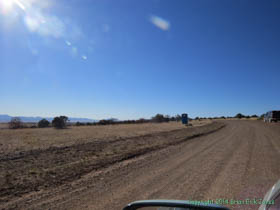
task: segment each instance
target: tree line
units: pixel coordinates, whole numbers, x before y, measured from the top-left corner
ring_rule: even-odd
[[[82,123],[84,122],[69,123],[68,117],[66,116],[58,116],[54,118],[51,122],[45,119],[40,120],[37,124],[37,125],[38,126],[34,125],[29,128],[42,128],[51,127],[51,126],[58,129],[62,129],[67,127],[69,125],[81,126],[98,125],[103,125],[124,124],[138,124],[150,122],[157,123],[161,123],[165,122],[176,121],[178,122],[182,120],[182,116],[178,114],[174,116],[165,115],[161,114],[156,114],[156,115],[151,118],[152,119],[147,119],[141,118],[137,120],[125,120],[121,121],[114,119],[104,119],[97,122],[90,122]],[[253,115],[249,116],[250,115],[244,115],[240,113],[239,113],[233,117],[227,117],[223,116],[219,117],[196,117],[193,119],[198,120],[203,120],[207,119],[211,120],[218,119],[222,119],[239,118],[237,119],[246,118],[256,118],[260,119],[264,116]],[[16,117],[11,119],[9,123],[9,129],[27,128],[27,126],[22,122],[20,118]]]
[[[68,117],[66,116],[58,116],[60,117],[55,117],[52,121],[52,122],[47,121],[49,120],[44,119],[40,120],[37,124],[37,126],[34,125],[29,128],[44,128],[52,126],[56,128],[61,129],[66,128],[67,126]],[[9,127],[10,129],[27,128],[27,126],[23,123],[19,117],[13,117],[9,123]]]
[[[176,116],[169,117],[171,116],[167,115],[158,114],[151,118],[152,119],[147,119],[141,118],[137,120],[125,120],[121,121],[114,119],[103,119],[97,122],[88,122],[84,123],[84,122],[69,123],[68,117],[66,116],[59,116],[54,118],[51,122],[45,119],[40,120],[37,124],[38,125],[33,125],[29,128],[40,128],[53,127],[58,129],[62,129],[65,128],[70,125],[80,126],[91,125],[102,125],[123,124],[137,124],[150,122],[159,123],[173,121],[181,121],[181,117],[178,113]],[[23,123],[19,117],[13,117],[9,123],[9,129],[27,128],[27,126]]]
[[[102,125],[119,124],[138,124],[150,122],[159,123],[173,121],[181,121],[181,116],[178,114],[175,116],[170,117],[169,115],[158,114],[156,115],[150,119],[141,118],[137,120],[125,120],[121,121],[117,120],[106,120],[104,119],[97,122],[95,122],[89,123],[91,122],[85,123],[78,122],[77,121],[76,126],[93,125]]]

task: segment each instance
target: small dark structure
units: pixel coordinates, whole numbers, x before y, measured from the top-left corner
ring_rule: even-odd
[[[278,110],[273,110],[275,111],[270,111],[265,114],[264,117],[264,122],[269,122],[269,123],[273,122],[277,122],[280,121],[280,111]]]
[[[187,125],[188,123],[188,114],[184,113],[183,115],[182,113],[182,124],[183,124]]]

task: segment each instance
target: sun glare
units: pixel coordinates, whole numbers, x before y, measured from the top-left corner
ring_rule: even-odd
[[[11,11],[14,5],[15,1],[13,0],[0,0],[0,6],[1,10],[5,13],[7,13]]]
[[[1,11],[5,14],[7,14],[11,12],[13,10],[15,5],[23,10],[25,10],[25,6],[23,4],[20,0],[0,0],[0,11]]]

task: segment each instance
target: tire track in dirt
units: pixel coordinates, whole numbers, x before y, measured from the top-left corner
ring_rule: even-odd
[[[139,199],[153,199],[155,195],[159,198],[196,199],[208,199],[212,195],[213,191],[219,192],[219,196],[223,198],[236,198],[243,199],[247,196],[252,198],[263,197],[265,193],[263,187],[270,188],[269,180],[274,182],[278,179],[270,174],[266,174],[267,178],[258,175],[263,169],[262,160],[267,164],[266,172],[273,169],[277,165],[275,161],[272,165],[266,163],[272,160],[272,156],[268,155],[271,151],[270,146],[264,147],[262,156],[259,155],[259,150],[262,150],[264,144],[267,139],[264,139],[263,135],[266,131],[263,129],[263,125],[258,122],[237,121],[235,122],[229,122],[229,126],[233,129],[224,129],[210,136],[207,136],[207,140],[210,142],[217,137],[216,134],[222,135],[226,133],[227,135],[215,152],[209,150],[209,154],[216,155],[216,158],[209,158],[205,163],[200,165],[201,168],[200,173],[196,173],[196,166],[200,164],[202,157],[206,154],[202,154],[195,158],[197,162],[192,165],[191,163],[193,159],[186,161],[186,167],[183,163],[177,168],[172,167],[172,163],[176,164],[180,157],[185,155],[183,151],[176,148],[174,152],[181,152],[181,155],[170,155],[169,157],[171,160],[161,167],[167,167],[171,170],[164,170],[172,174],[158,175],[156,167],[153,163],[154,168],[150,167],[154,174],[154,182],[159,183],[156,185],[146,180],[152,187],[148,188],[140,184],[141,190],[138,185],[138,191],[130,192],[128,187],[124,189],[129,192],[123,195],[127,202]],[[120,203],[125,204],[125,199],[121,199],[120,197],[112,202],[113,206],[120,206]],[[250,209],[250,206],[244,206],[232,205],[231,209]],[[196,141],[197,146],[201,148],[206,141]],[[250,173],[253,168],[257,167],[258,173]],[[139,176],[145,181],[146,175],[139,173]],[[191,153],[189,144],[183,147]],[[168,187],[162,188],[165,184],[172,182]],[[258,183],[261,187],[255,188],[254,183]],[[219,161],[223,166],[210,167],[213,165],[219,165]],[[95,209],[103,209],[101,204]],[[151,194],[149,192],[150,188],[154,188]],[[93,205],[89,205],[86,209],[90,209]],[[183,174],[193,174],[191,177]],[[256,209],[259,207],[255,205],[252,209]],[[226,156],[226,163],[222,162]],[[177,173],[180,174],[179,176],[172,176]],[[223,184],[230,183],[228,187]],[[136,181],[139,178],[131,178]],[[200,193],[204,189],[206,193]],[[163,162],[157,161],[158,165]],[[262,188],[262,193],[260,194],[260,188]],[[178,178],[181,174],[183,178]],[[214,178],[213,174],[218,176]],[[202,182],[208,178],[208,181]],[[157,188],[160,184],[163,186]],[[280,172],[276,172],[280,176]],[[250,189],[249,193],[246,189]],[[127,200],[128,196],[131,200]],[[244,192],[248,193],[242,195]]]
[[[270,142],[278,138],[275,134],[276,129],[272,130],[268,129],[266,124],[262,122],[256,122],[254,123],[250,123],[250,127],[252,128],[252,137],[247,138],[248,143],[248,148],[250,148],[249,158],[248,164],[245,169],[245,173],[243,174],[242,179],[238,179],[237,182],[242,184],[241,185],[240,189],[233,194],[233,197],[239,200],[243,199],[246,197],[253,199],[262,199],[267,191],[280,177],[280,169],[275,165],[279,165],[279,161],[280,155],[272,143]],[[237,209],[257,209],[260,205],[235,205],[234,208]],[[240,157],[246,157],[245,155]]]
[[[95,152],[107,148],[105,147],[116,148],[120,148],[125,151],[126,154],[114,155],[112,160],[107,158],[103,165],[103,163],[99,161],[99,163],[92,162],[88,168],[78,168],[75,173],[80,174],[79,177],[89,172],[97,167],[103,168],[116,163],[131,159],[150,152],[154,152],[161,149],[172,145],[176,145],[198,136],[207,135],[218,129],[222,128],[222,124],[214,123],[213,124],[200,127],[200,128],[183,129],[169,132],[165,132],[154,135],[146,135],[135,138],[129,138],[115,141],[109,145],[108,142],[96,142],[57,148],[51,148],[44,150],[35,150],[27,152],[23,152],[22,154],[13,154],[7,155],[1,158],[3,163],[0,166],[5,168],[23,162],[29,163],[30,167],[36,167],[31,161],[36,160],[36,164],[41,164],[44,168],[46,164],[52,166],[51,171],[57,171],[58,167],[51,162],[57,163],[57,160],[68,161],[71,165],[67,164],[69,168],[81,163],[79,157],[81,158],[87,154],[91,154]],[[0,194],[4,195],[10,191],[9,187],[0,191]],[[67,181],[69,175],[73,175],[68,173],[66,177],[65,176],[61,177]],[[130,149],[126,153],[126,149],[130,142]],[[10,168],[10,170],[17,169],[15,170],[22,169],[16,167]],[[158,138],[159,140],[155,142],[152,138]],[[59,183],[60,179],[58,176],[58,180],[53,183]],[[22,189],[28,190],[28,186],[27,188],[23,186]],[[57,180],[57,175],[53,177]],[[83,172],[78,172],[81,169]],[[26,170],[24,167],[22,170]],[[11,190],[15,190],[12,187]],[[68,155],[69,159],[66,158]]]
[[[143,180],[138,181],[140,182],[134,182],[134,185],[132,186],[128,186],[131,188],[127,189],[126,195],[127,194],[131,194],[135,189],[136,191],[138,186],[147,187],[151,187],[149,186],[150,184],[148,183],[153,183],[153,187],[154,185],[154,175],[152,172],[149,177],[147,177]],[[115,196],[109,195],[111,200],[118,200],[119,197],[124,196],[123,193],[125,191],[121,190],[118,192],[114,193]],[[57,200],[49,200],[43,204],[47,206],[49,205],[48,203],[56,202],[56,206],[59,205],[59,201]],[[209,145],[205,145],[205,150],[207,150],[213,147],[215,145],[208,146],[211,144],[213,144],[213,142],[205,142]],[[186,143],[190,143],[194,141],[198,141],[200,140],[199,138],[195,138],[190,140],[186,139],[183,141],[188,140]],[[195,158],[196,155],[202,152],[200,149],[197,154],[191,155],[189,158]],[[169,173],[165,171],[160,171],[161,174]],[[103,199],[98,198],[98,200],[101,204]],[[63,207],[63,203],[66,201],[62,199],[61,204]],[[70,195],[69,198],[73,199],[72,195],[71,197]],[[147,162],[146,162],[147,165],[151,164]],[[219,139],[215,141],[217,142],[221,139]],[[87,188],[91,186],[89,184]],[[118,187],[123,187],[119,185],[118,185]],[[93,201],[96,198],[92,198]],[[108,198],[105,198],[105,200],[108,200]],[[127,187],[125,184],[124,186],[127,188]],[[92,186],[90,187],[95,187],[93,186]],[[111,183],[110,184],[111,186]],[[101,190],[102,192],[102,189]]]
[[[119,189],[114,193],[103,191],[109,195],[107,196],[103,196],[95,201],[101,204],[108,200],[108,199],[113,202],[115,201],[119,201],[121,197],[133,196],[138,196],[137,188],[141,187],[148,190],[146,191],[151,198],[150,193],[153,192],[153,189],[157,189],[158,187],[162,186],[162,182],[157,184],[157,180],[165,180],[167,183],[169,179],[173,181],[177,179],[169,175],[167,177],[166,174],[171,174],[172,171],[179,172],[175,169],[180,167],[180,161],[178,164],[178,158],[175,165],[171,168],[165,168],[159,167],[159,171],[150,173],[146,171],[143,175],[145,175],[143,179],[140,178],[133,182],[133,185],[128,185],[125,183],[110,183],[110,187],[116,187]],[[194,142],[200,141],[206,143],[203,148],[205,149],[197,148],[197,153],[191,154],[188,158],[189,160],[193,158],[197,158],[197,156],[206,151],[214,147],[216,142],[217,143],[227,136],[227,134],[213,141],[209,141],[204,138],[196,138],[192,140],[185,143],[191,146],[191,144],[197,144]],[[121,180],[125,180],[131,177],[126,177],[128,174],[123,173],[124,178]],[[143,197],[147,196],[146,193],[143,193],[139,196]],[[91,201],[93,201],[96,199],[92,196]],[[171,155],[176,157],[176,153]],[[139,173],[138,176],[142,175],[140,171]],[[186,161],[184,157],[183,158],[184,163]],[[177,176],[179,174],[173,174]]]
[[[235,195],[239,193],[235,193],[243,189],[245,185],[244,185],[243,181],[246,176],[248,170],[248,166],[249,166],[252,159],[254,144],[252,145],[248,139],[254,139],[255,133],[253,128],[248,126],[242,130],[248,134],[245,139],[241,133],[237,132],[227,140],[235,140],[231,142],[233,142],[234,146],[225,149],[230,152],[226,156],[228,157],[228,161],[224,168],[219,172],[209,188],[204,190],[206,191],[204,197],[206,200],[211,199],[215,201],[218,199],[226,199],[224,200],[218,200],[218,204],[225,205],[234,209],[238,206],[233,206],[227,205],[227,200],[230,204],[230,200],[233,199],[237,200],[239,198]],[[222,161],[222,155],[220,161]],[[234,190],[231,189],[234,188]]]
[[[151,194],[151,197],[157,198],[157,196],[159,196],[161,192],[167,191],[171,186],[180,183],[174,190],[170,194],[171,198],[175,199],[178,194],[191,183],[195,183],[197,179],[197,174],[204,174],[202,175],[200,180],[201,184],[201,189],[196,189],[195,191],[199,192],[204,191],[203,187],[204,188],[210,187],[211,182],[208,180],[212,178],[210,177],[215,177],[215,174],[210,174],[206,172],[208,171],[201,171],[202,166],[205,161],[205,157],[210,154],[215,152],[221,143],[222,142],[231,135],[224,135],[220,137],[219,137],[213,141],[209,141],[210,146],[207,145],[205,149],[192,155],[192,159],[186,159],[183,155],[182,159],[183,157],[182,163],[175,168],[179,169],[184,167],[182,166],[185,166],[184,170],[178,170],[176,171],[170,170],[170,172],[175,174],[172,176],[171,182],[170,180],[167,185],[165,185],[160,189],[156,191],[156,193]],[[220,165],[215,164],[210,167],[216,167],[216,170],[212,170],[215,172],[220,170],[217,168],[222,166]],[[192,173],[186,173],[186,165]],[[193,195],[197,199],[199,198],[195,195]],[[185,180],[189,181],[186,184]]]

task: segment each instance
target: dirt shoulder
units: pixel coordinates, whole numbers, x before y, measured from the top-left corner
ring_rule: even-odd
[[[182,129],[178,130],[148,134],[140,136],[122,138],[107,140],[97,140],[92,142],[88,142],[61,147],[50,147],[46,149],[37,149],[26,151],[14,152],[6,154],[0,156],[0,203],[7,202],[18,196],[28,193],[59,186],[66,183],[72,182],[93,171],[99,170],[119,162],[154,151],[160,150],[169,146],[178,144],[192,138],[208,134],[220,129],[225,125],[222,123],[215,122],[202,126]]]

